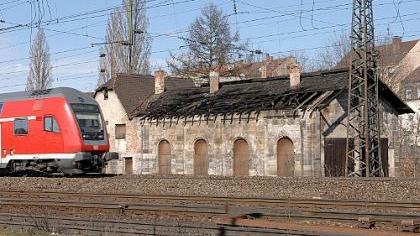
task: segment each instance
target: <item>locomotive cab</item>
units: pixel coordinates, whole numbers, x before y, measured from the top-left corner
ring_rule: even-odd
[[[66,168],[67,171],[89,173],[96,173],[102,170],[108,160],[118,159],[118,154],[116,153],[107,152],[109,148],[106,131],[105,131],[103,119],[98,106],[94,104],[74,103],[71,105],[79,130],[82,143],[82,147],[81,152],[74,162],[74,169]]]

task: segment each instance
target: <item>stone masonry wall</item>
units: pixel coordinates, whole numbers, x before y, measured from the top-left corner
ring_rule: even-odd
[[[159,169],[158,156],[159,141],[167,140],[171,147],[171,156],[170,160],[171,174],[179,174],[194,175],[194,145],[196,141],[202,139],[208,143],[208,175],[214,175],[233,176],[233,145],[236,139],[242,138],[247,141],[249,149],[249,176],[277,176],[277,141],[283,137],[287,137],[293,142],[294,156],[294,176],[324,176],[324,138],[346,138],[346,119],[336,122],[341,116],[345,115],[345,106],[339,97],[322,111],[306,112],[303,118],[301,113],[295,114],[285,111],[274,112],[276,111],[263,112],[257,117],[257,113],[252,113],[248,123],[245,115],[240,122],[238,116],[233,117],[227,116],[225,122],[223,116],[218,116],[215,123],[212,116],[208,123],[196,116],[193,122],[190,118],[177,121],[155,122],[141,123],[139,117],[129,120],[114,93],[109,92],[108,100],[101,100],[101,94],[96,95],[96,99],[101,106],[103,115],[107,121],[107,130],[110,137],[111,151],[117,151],[121,155],[119,160],[109,162],[106,173],[121,174],[125,172],[125,158],[133,158],[133,174],[157,174]],[[398,152],[395,148],[399,139],[396,135],[396,117],[387,107],[383,119],[383,135],[388,138],[389,146],[389,176],[400,176],[399,170],[400,164]],[[126,139],[115,139],[115,124],[126,124]],[[413,170],[412,166],[406,161],[400,165],[404,168],[403,176],[408,176]],[[326,133],[330,126],[332,131]]]
[[[175,121],[156,124],[155,122],[139,125],[142,153],[135,160],[135,173],[142,174],[153,174],[158,173],[158,147],[160,141],[165,140],[169,142],[171,147],[171,174],[183,174],[192,175],[194,168],[194,144],[197,140],[204,139],[208,144],[208,155],[209,165],[208,174],[229,176],[233,175],[233,143],[240,138],[247,140],[250,155],[249,164],[249,176],[277,176],[277,140],[287,136],[294,144],[294,176],[320,176],[320,149],[319,134],[317,130],[319,117],[301,119],[299,115],[294,118],[285,113],[273,111],[269,112],[262,112],[256,120],[256,114],[252,114],[249,122],[243,116],[241,122],[237,115],[232,120],[229,115],[223,123],[223,118],[219,115],[216,121],[212,120],[208,122],[204,121],[200,122],[198,117],[192,122],[191,117],[187,120],[179,120],[177,125]]]

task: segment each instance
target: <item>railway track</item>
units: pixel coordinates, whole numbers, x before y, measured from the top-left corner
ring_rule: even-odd
[[[367,217],[375,220],[376,226],[392,226],[395,230],[402,220],[420,219],[420,202],[386,202],[339,200],[311,199],[274,199],[219,197],[173,196],[148,196],[108,194],[65,193],[57,192],[31,192],[9,191],[0,193],[0,212],[6,209],[32,209],[35,213],[43,209],[60,216],[74,216],[93,215],[98,215],[110,217],[124,217],[129,219],[134,217],[152,215],[156,216],[163,215],[187,219],[209,219],[212,224],[209,228],[210,236],[222,228],[224,233],[234,229],[238,230],[238,223],[251,219],[242,219],[240,215],[252,218],[251,222],[261,222],[262,226],[267,222],[279,221],[283,222],[300,221],[326,221],[340,223],[356,224],[361,217]],[[243,234],[247,230],[254,230],[258,229],[260,234],[267,234],[264,229],[269,230],[269,228],[246,224],[239,227],[244,229]],[[283,225],[271,230],[277,230],[279,234],[286,232]],[[288,235],[328,235],[326,234],[301,234],[300,230]],[[235,224],[226,219],[237,219]],[[0,224],[5,221],[0,215]],[[187,225],[180,227],[192,230]],[[120,225],[128,225],[123,222],[119,222]],[[70,225],[68,218],[65,225]],[[203,230],[208,226],[202,226]]]
[[[240,220],[239,225],[223,224],[208,224],[193,222],[165,221],[167,222],[157,221],[153,222],[147,221],[114,220],[104,219],[39,216],[31,216],[15,214],[8,214],[0,213],[0,225],[9,227],[12,226],[22,229],[27,228],[33,228],[50,233],[76,234],[95,235],[105,235],[109,236],[118,235],[158,235],[162,236],[185,235],[213,235],[222,236],[233,235],[231,236],[244,235],[260,236],[271,235],[306,236],[394,236],[396,232],[376,231],[369,231],[357,229],[347,229],[324,226],[311,226],[299,224],[287,223],[280,223],[258,222],[247,220]],[[399,233],[400,236],[412,236],[408,233]]]

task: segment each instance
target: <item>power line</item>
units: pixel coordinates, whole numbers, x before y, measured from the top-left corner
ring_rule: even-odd
[[[103,9],[90,11],[61,17],[56,18],[45,21],[42,21],[34,25],[30,23],[23,24],[17,23],[13,26],[6,28],[0,28],[0,34],[5,32],[7,33],[28,28],[35,28],[41,26],[45,26],[65,23],[94,18],[99,17],[108,16],[112,13],[108,13],[95,16],[86,17],[84,16],[92,15],[105,12],[114,10],[119,8],[124,5],[120,4],[116,6]],[[180,4],[193,2],[198,0],[181,0],[173,3],[157,4],[149,7],[145,7],[145,9],[150,9],[163,7],[175,4]],[[158,0],[147,0],[146,3],[154,2]]]
[[[93,48],[91,46],[89,47],[81,47],[69,49],[64,50],[52,53],[50,53],[50,55],[54,55],[61,54],[69,52],[84,50],[91,48],[89,49]],[[29,57],[19,58],[13,59],[2,61],[0,61],[0,64],[11,62],[30,59],[32,58],[31,56]]]
[[[79,76],[73,77],[67,77],[62,79],[58,78],[55,79],[55,82],[58,83],[65,81],[81,79],[82,78],[87,78],[92,77],[94,73],[97,74],[97,72],[87,72],[89,73],[79,74]],[[2,88],[10,88],[15,87],[26,86],[26,83],[20,83],[16,84],[10,84],[2,86],[0,86],[0,90]],[[91,76],[87,76],[90,74],[92,74]]]
[[[95,59],[95,60],[84,61],[80,62],[74,62],[62,64],[57,65],[53,66],[51,66],[51,68],[55,68],[71,66],[85,64],[95,62],[99,62],[99,59]],[[2,75],[16,74],[17,73],[27,72],[29,70],[25,69],[27,70],[21,70],[8,72],[0,73],[0,77]]]
[[[97,26],[101,24],[102,24],[108,20],[103,20],[90,24],[84,25],[80,27],[72,28],[64,32],[68,33],[71,33],[77,30],[82,29],[89,28],[87,27]],[[26,41],[20,42],[16,44],[8,45],[10,46],[1,47],[0,50],[2,50],[16,47],[17,46],[27,44],[32,42],[28,40]],[[52,34],[48,36],[48,39],[50,39],[59,35],[61,35],[65,33],[63,32],[62,34],[61,32],[59,33]]]

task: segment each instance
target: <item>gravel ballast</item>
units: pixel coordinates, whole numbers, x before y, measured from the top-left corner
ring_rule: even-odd
[[[219,177],[167,176],[169,177],[132,175],[133,176],[121,176],[97,178],[50,178],[28,177],[1,177],[0,191],[7,191],[72,192],[118,194],[159,195],[226,197],[273,198],[325,199],[360,200],[367,201],[398,201],[411,202],[420,201],[420,180],[405,178],[379,178],[375,179],[353,178],[328,178],[306,177],[283,178],[275,177]]]

